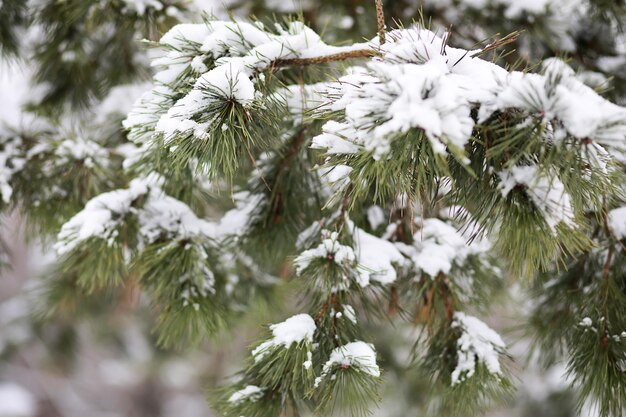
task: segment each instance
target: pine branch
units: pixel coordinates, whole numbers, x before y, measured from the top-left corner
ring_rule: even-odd
[[[276,68],[298,66],[303,66],[316,65],[345,60],[347,59],[364,58],[369,58],[378,56],[378,54],[375,50],[363,49],[359,49],[330,55],[305,58],[279,59],[272,62],[271,67]]]

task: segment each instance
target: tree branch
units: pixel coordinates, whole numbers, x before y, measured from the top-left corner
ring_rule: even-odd
[[[381,45],[385,43],[385,21],[382,0],[375,0],[377,25],[378,29],[379,43]]]
[[[273,62],[272,68],[295,66],[304,66],[313,65],[349,59],[356,58],[369,58],[379,55],[376,51],[369,49],[361,49],[357,50],[322,56],[307,58],[279,59]]]

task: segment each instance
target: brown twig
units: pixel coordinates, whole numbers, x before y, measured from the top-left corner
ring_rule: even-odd
[[[388,309],[388,314],[391,318],[392,317],[396,316],[399,310],[400,306],[399,299],[399,295],[398,288],[394,285],[392,285],[390,291],[390,297]]]
[[[294,66],[303,66],[314,65],[331,62],[355,58],[369,58],[379,55],[376,51],[369,49],[360,49],[329,55],[307,58],[279,59],[273,62],[272,67],[274,68]]]
[[[378,29],[379,43],[381,45],[385,43],[385,20],[383,7],[382,0],[375,0],[376,10],[376,16]]]
[[[345,216],[349,208],[350,202],[350,196],[354,188],[354,186],[351,182],[346,189],[343,196],[340,211],[339,217],[337,221],[336,226],[337,231],[340,231],[342,228],[345,220]]]

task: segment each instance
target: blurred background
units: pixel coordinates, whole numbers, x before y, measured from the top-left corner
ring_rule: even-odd
[[[0,417],[207,417],[213,415],[206,401],[208,391],[223,383],[236,372],[263,324],[280,320],[289,309],[282,297],[276,297],[276,304],[252,309],[230,330],[194,349],[170,351],[156,348],[151,310],[141,294],[133,287],[108,299],[86,298],[83,307],[70,316],[45,316],[41,314],[43,286],[55,256],[48,242],[30,238],[18,209],[1,214],[0,243],[0,330]],[[622,30],[616,30],[616,7],[625,7],[621,1],[553,0],[385,0],[388,26],[424,21],[435,31],[452,30],[451,45],[465,48],[476,47],[495,34],[501,37],[518,29],[523,31],[507,54],[497,57],[500,63],[516,68],[530,67],[551,56],[569,57],[580,76],[614,101],[625,105],[626,77],[626,40]],[[128,30],[134,45],[132,60],[138,74],[131,85],[112,80],[93,100],[98,121],[121,134],[120,122],[149,80],[149,51],[138,42],[146,37],[153,40],[178,21],[200,21],[201,11],[220,18],[253,16],[263,20],[280,19],[287,14],[298,14],[330,43],[373,38],[377,32],[372,0],[281,0],[229,1],[200,0],[177,2],[162,0],[110,0],[125,3],[121,10],[140,16],[153,10],[168,10],[148,32],[137,24],[114,31]],[[490,417],[573,417],[574,396],[569,390],[563,366],[542,367],[532,358],[530,343],[518,326],[528,306],[522,290],[510,282],[488,324],[499,330],[511,347],[517,394],[507,407],[492,410]],[[11,19],[13,35],[18,39],[20,54],[4,56],[0,64],[0,130],[41,125],[59,107],[49,87],[58,80],[43,78],[41,68],[50,66],[59,55],[42,56],[52,41],[36,21],[22,20],[3,11],[12,1],[0,1],[0,25]],[[383,364],[389,389],[376,416],[399,417],[422,415],[424,383],[407,365],[414,328],[389,326],[376,349],[386,358]],[[93,117],[55,114],[54,118],[68,118],[67,124],[89,124]],[[21,1],[27,10],[54,1],[41,0]],[[55,75],[71,83],[78,79],[70,72]],[[115,67],[102,75],[105,81],[116,78]]]

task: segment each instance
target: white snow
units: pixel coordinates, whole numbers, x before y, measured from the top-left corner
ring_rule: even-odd
[[[331,260],[339,265],[346,266],[352,265],[356,267],[356,274],[355,278],[358,285],[366,288],[373,280],[384,285],[390,284],[396,280],[397,274],[394,265],[400,265],[406,260],[397,248],[390,242],[370,234],[355,226],[352,221],[346,219],[346,227],[351,235],[354,247],[347,246],[338,242],[338,233],[322,229],[322,241],[317,247],[302,252],[294,261],[294,266],[299,274],[307,268],[313,259],[322,258]]]
[[[333,121],[328,122],[324,127],[324,133],[316,138],[313,143],[313,147],[329,149],[329,153],[355,153],[360,147],[371,152],[374,159],[383,158],[389,150],[391,140],[396,136],[416,128],[422,130],[430,141],[434,151],[438,153],[444,153],[447,145],[453,145],[458,148],[462,147],[470,137],[474,123],[470,115],[470,106],[461,86],[442,59],[434,59],[423,64],[378,62],[369,64],[367,75],[359,73],[344,76],[340,79],[341,97],[332,104],[333,110],[344,110],[346,121],[343,125]]]
[[[488,251],[490,246],[486,240],[477,239],[469,245],[466,238],[451,225],[435,218],[429,218],[421,221],[421,227],[414,235],[413,247],[399,246],[411,259],[415,266],[421,271],[434,278],[440,273],[449,274],[454,266],[462,268],[466,259],[471,255],[480,254]]]
[[[354,68],[335,85],[334,89],[328,88],[328,95],[333,101],[331,109],[345,111],[345,122],[328,121],[324,128],[324,132],[313,140],[312,147],[326,149],[328,154],[355,153],[361,149],[372,153],[374,159],[384,158],[389,150],[390,142],[393,138],[410,130],[418,129],[424,132],[435,153],[444,153],[449,145],[461,149],[469,140],[474,124],[470,114],[470,106],[489,96],[488,92],[495,88],[498,77],[502,77],[507,73],[504,69],[481,59],[471,56],[478,51],[468,51],[445,46],[444,40],[432,32],[416,27],[408,29],[390,31],[387,37],[389,41],[383,45],[378,45],[377,37],[370,42],[382,55],[381,59],[375,59],[364,68]]]
[[[307,359],[304,363],[303,361],[303,367],[307,370],[309,370],[312,366],[312,353],[309,351],[307,351]]]
[[[358,133],[354,128],[346,124],[330,120],[323,125],[323,133],[314,137],[312,140],[311,148],[316,149],[325,149],[327,154],[353,154],[358,152],[360,148],[357,144],[354,143]]]
[[[283,88],[278,89],[277,92],[272,94],[273,99],[275,95],[284,101],[289,111],[290,115],[293,119],[294,126],[300,126],[304,120],[307,111],[315,114],[319,114],[326,110],[329,103],[325,95],[328,88],[334,83],[328,83],[324,82],[322,83],[289,85]],[[263,82],[265,78],[264,74],[260,74],[260,78]]]
[[[484,323],[475,317],[467,315],[461,312],[455,312],[452,327],[460,329],[462,333],[457,342],[457,363],[456,367],[452,373],[452,385],[456,385],[473,376],[478,365],[483,364],[490,374],[498,376],[502,374],[499,358],[500,353],[507,347],[498,334]]]
[[[350,221],[346,221],[346,225],[351,231],[355,246],[354,249],[359,264],[357,281],[360,286],[365,287],[373,281],[385,285],[395,282],[397,275],[394,265],[400,265],[404,263],[405,259],[393,243],[370,234],[357,227]]]
[[[374,377],[380,377],[380,370],[377,364],[375,351],[373,345],[360,341],[355,341],[336,348],[332,351],[328,361],[325,364],[321,376],[322,379],[328,375],[332,367],[338,365],[341,367],[354,367],[360,371],[368,374]]]
[[[609,228],[616,238],[621,240],[626,238],[626,206],[609,211],[607,220]]]
[[[198,235],[210,237],[215,236],[217,227],[214,223],[198,218],[192,210],[185,203],[161,193],[153,192],[152,196],[141,209],[141,215],[139,216],[140,234],[143,238],[145,244],[150,244],[162,234],[166,234],[169,239],[180,239]]]
[[[339,266],[349,265],[355,263],[355,255],[353,250],[350,246],[342,245],[338,240],[338,232],[331,232],[327,230],[322,230],[322,242],[316,247],[302,252],[299,256],[294,259],[293,263],[297,273],[300,274],[307,268],[314,259],[322,259],[331,260]]]
[[[94,108],[93,112],[96,117],[96,123],[101,124],[106,123],[108,117],[115,116],[126,116],[132,109],[133,103],[137,101],[150,86],[150,83],[138,83],[136,84],[129,84],[116,86],[111,89],[103,100]]]
[[[164,5],[158,0],[122,0],[125,4],[125,12],[134,12],[139,15],[143,16],[149,8],[159,11],[163,9]]]
[[[128,188],[113,191],[101,194],[89,201],[83,210],[74,216],[63,225],[57,237],[57,242],[54,247],[58,254],[62,255],[76,248],[80,243],[92,238],[104,239],[111,245],[117,237],[118,229],[125,221],[128,214],[135,214],[138,218],[140,243],[144,245],[149,244],[159,237],[163,235],[173,240],[194,236],[215,237],[218,228],[214,223],[198,218],[186,204],[164,194],[160,188],[161,178],[154,174],[132,180]],[[147,199],[141,207],[132,207],[133,202],[144,195]]]
[[[91,140],[83,138],[75,138],[73,139],[67,139],[61,142],[55,151],[55,154],[67,160],[73,160],[82,161],[88,167],[92,167],[97,164],[105,167],[108,163],[109,157],[108,151],[95,142]]]
[[[385,218],[385,214],[383,210],[380,206],[375,205],[367,208],[367,214],[368,222],[371,228],[375,230],[380,226],[384,224],[388,220]]]
[[[248,401],[255,402],[262,397],[264,389],[254,385],[247,385],[246,387],[240,390],[235,392],[229,397],[228,401],[231,403],[237,404],[243,401]]]
[[[356,315],[354,308],[350,305],[345,304],[341,307],[343,307],[343,311],[346,318],[352,322],[353,324],[357,324],[357,320]]]
[[[317,170],[319,177],[323,184],[328,190],[330,194],[339,192],[349,185],[350,181],[349,175],[353,170],[353,168],[344,164],[339,164],[327,167],[319,167]]]
[[[310,343],[312,342],[316,327],[314,320],[307,314],[297,314],[280,323],[270,325],[270,329],[274,337],[262,343],[251,352],[256,361],[260,360],[271,349],[277,346],[282,346],[288,349],[293,343],[297,344],[304,341]]]
[[[469,140],[474,124],[470,111],[472,105],[479,105],[479,122],[484,121],[497,110],[520,109],[550,125],[545,141],[568,137],[593,141],[623,153],[626,147],[623,139],[626,134],[626,109],[609,102],[581,82],[572,69],[559,59],[553,58],[543,61],[543,74],[509,73],[503,68],[475,56],[480,52],[448,47],[443,39],[430,31],[416,28],[389,31],[387,44],[376,46],[382,55],[381,59],[375,59],[365,67],[353,68],[332,87],[327,87],[327,94],[332,101],[331,110],[344,110],[345,120],[340,122],[331,120],[323,127],[323,133],[313,139],[312,147],[326,150],[327,155],[356,153],[363,150],[371,153],[374,159],[385,159],[394,137],[410,130],[423,130],[435,152],[444,153],[451,144],[460,150]],[[524,5],[531,9],[533,4],[543,7],[543,0],[537,0]],[[375,45],[378,40],[374,39],[370,43]]]
[[[603,145],[623,150],[626,146],[623,139],[626,135],[626,109],[607,101],[581,82],[569,66],[557,58],[551,58],[543,62],[543,74],[512,72],[500,80],[498,87],[492,89],[492,97],[484,101],[479,118],[484,121],[493,111],[514,108],[526,111],[541,118],[546,123],[556,120],[563,124],[562,128],[559,123],[550,123],[556,138],[563,137],[567,134],[579,139],[592,139]]]
[[[526,166],[516,166],[507,171],[504,171],[499,174],[501,179],[500,188],[502,195],[506,196],[517,186],[523,186],[525,190],[553,232],[558,224],[562,223],[569,227],[575,227],[574,212],[569,194],[566,192],[563,184],[556,175],[551,176],[541,171],[540,167],[536,165],[530,165]]]
[[[13,175],[20,170],[26,161],[21,151],[22,139],[16,136],[8,137],[0,144],[0,198],[3,202],[8,204],[11,200],[13,190],[10,184]]]
[[[137,179],[132,181],[128,189],[116,190],[99,195],[88,202],[83,210],[74,216],[62,226],[57,238],[57,242],[54,247],[59,255],[69,252],[82,242],[93,237],[107,240],[116,238],[116,229],[124,220],[124,216],[132,211],[131,205],[133,201],[149,192],[150,182],[143,179]]]
[[[242,191],[233,195],[233,199],[236,207],[226,212],[220,220],[217,231],[217,235],[221,237],[238,237],[245,234],[256,210],[262,205],[263,196],[252,194],[246,191]]]

